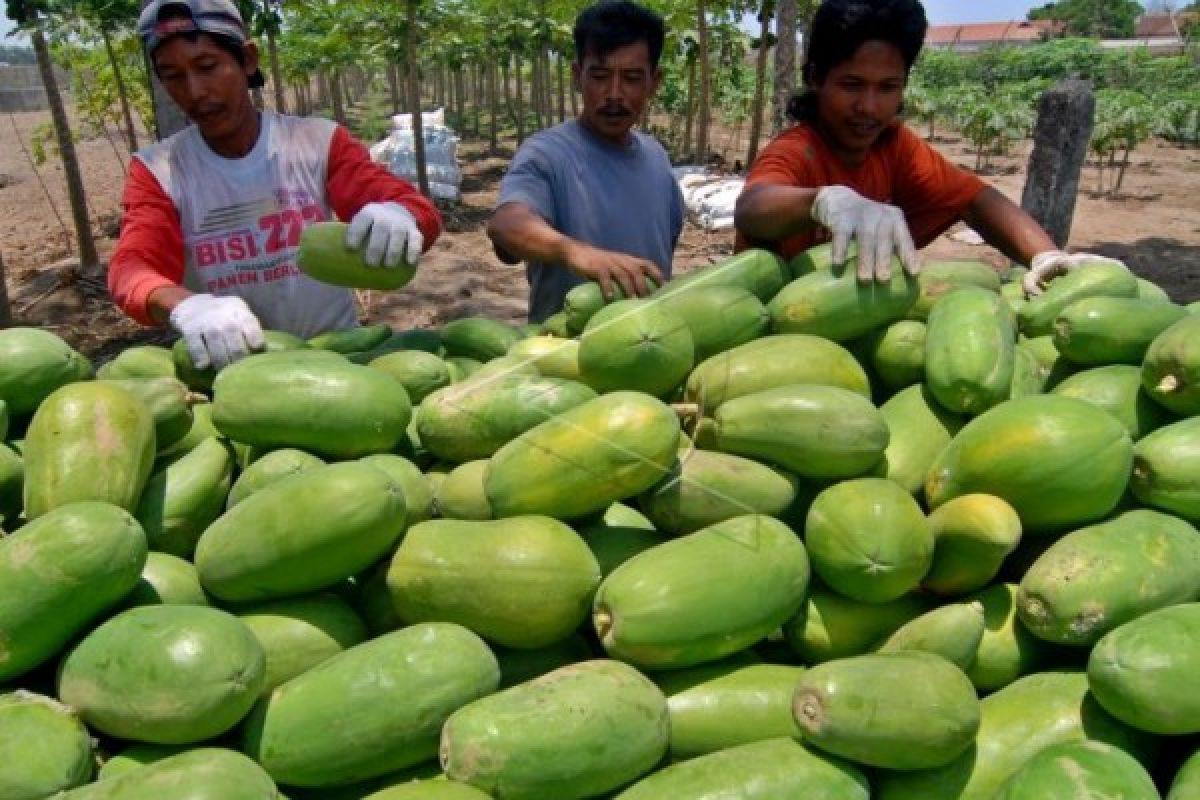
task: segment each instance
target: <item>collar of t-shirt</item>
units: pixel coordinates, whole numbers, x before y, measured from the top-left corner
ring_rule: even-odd
[[[253,148],[244,156],[236,158],[227,158],[215,152],[203,139],[198,127],[193,128],[194,134],[199,140],[200,147],[198,149],[206,163],[214,169],[226,174],[236,176],[257,165],[265,158],[268,151],[272,124],[272,114],[265,112],[259,112],[259,133]]]

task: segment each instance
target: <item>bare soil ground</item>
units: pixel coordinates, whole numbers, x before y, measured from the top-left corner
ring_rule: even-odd
[[[46,113],[25,113],[0,120],[0,252],[6,265],[9,294],[18,324],[41,326],[58,333],[86,354],[101,362],[131,343],[168,340],[167,332],[142,329],[114,308],[100,278],[88,278],[65,285],[63,263],[75,250],[61,166],[54,157],[35,172],[23,149],[35,127],[47,121]],[[1114,198],[1095,194],[1096,169],[1087,168],[1069,246],[1119,258],[1141,275],[1159,284],[1181,303],[1200,299],[1200,150],[1181,149],[1155,140],[1134,153],[1121,196]],[[459,146],[464,175],[462,203],[444,209],[446,231],[423,261],[418,277],[403,292],[362,294],[363,318],[402,328],[436,325],[465,315],[483,315],[516,322],[524,319],[528,293],[522,268],[503,265],[494,256],[483,230],[514,145],[511,140],[500,153],[490,154],[484,141],[467,139]],[[119,199],[128,156],[117,143],[101,138],[78,143],[91,214],[102,258],[111,254],[119,228]],[[732,251],[732,232],[709,233],[689,222],[676,255],[675,270],[681,272],[722,258]],[[1025,142],[1008,155],[996,157],[985,178],[1019,203],[1030,144]],[[952,240],[953,230],[925,250],[926,258],[983,258],[1002,268],[1006,259],[993,249]],[[966,143],[952,136],[935,143],[952,160],[969,169],[975,162]],[[54,207],[67,226],[60,226]],[[729,164],[740,154],[728,153]]]

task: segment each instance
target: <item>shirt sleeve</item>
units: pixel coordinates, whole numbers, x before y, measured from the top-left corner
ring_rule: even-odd
[[[748,172],[744,189],[761,184],[811,188],[821,184],[817,161],[818,156],[811,142],[804,136],[798,133],[791,135],[785,133],[769,143],[758,156]]]
[[[987,185],[977,176],[953,164],[906,126],[900,126],[898,130],[895,201],[904,212],[917,247],[924,247],[959,220],[970,204]]]
[[[155,324],[148,313],[147,300],[156,289],[182,285],[185,264],[182,232],[176,207],[149,169],[136,157],[131,162],[122,197],[123,217],[118,244],[110,262],[107,280],[109,290],[117,306],[138,322],[148,326]]]
[[[326,188],[331,208],[340,220],[348,221],[365,205],[372,202],[397,202],[404,206],[413,216],[424,239],[424,252],[429,250],[441,232],[442,222],[440,213],[432,201],[424,196],[411,184],[393,175],[383,166],[371,160],[368,150],[344,128],[339,126],[331,138],[326,181]]]
[[[530,139],[519,149],[501,183],[497,207],[509,203],[519,203],[527,206],[542,217],[553,227],[557,224],[555,211],[553,169],[549,155],[536,139]]]

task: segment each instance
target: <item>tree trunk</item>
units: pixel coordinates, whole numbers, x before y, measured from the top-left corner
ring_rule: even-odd
[[[473,112],[473,135],[479,138],[481,131],[481,124],[482,108],[484,104],[484,68],[482,63],[474,64],[470,74],[473,85],[473,100],[472,104]]]
[[[707,25],[705,0],[697,0],[697,31],[699,46],[700,72],[700,90],[697,126],[697,163],[702,164],[706,163],[708,152],[708,143],[710,119],[711,73],[708,30]]]
[[[11,306],[7,290],[7,278],[2,253],[0,253],[0,329],[11,327],[12,323],[12,319]]]
[[[45,90],[62,162],[78,245],[81,271],[89,276],[99,271],[99,259],[90,225],[86,196],[78,160],[67,116],[53,71],[53,66],[47,44],[39,20],[35,20],[29,35],[35,54],[41,79]]]
[[[690,157],[692,153],[695,112],[695,99],[697,72],[695,58],[688,60],[687,90],[685,112],[685,125],[683,143],[683,152],[679,154],[683,157]]]
[[[514,94],[517,122],[517,144],[521,144],[524,138],[525,128],[524,92],[523,85],[523,65],[519,54],[514,56]]]
[[[565,122],[566,118],[566,70],[565,59],[562,53],[557,53],[557,81],[558,101],[559,123]]]
[[[750,139],[746,157],[745,167],[748,171],[757,156],[759,142],[762,131],[769,37],[773,0],[763,0],[760,12],[761,20],[760,41],[756,64],[755,90],[751,114]]]
[[[1132,148],[1126,147],[1123,157],[1119,165],[1117,177],[1113,193],[1115,195],[1119,194],[1123,184],[1123,180],[1129,165],[1129,160],[1131,156]]]
[[[110,65],[113,71],[121,111],[125,126],[125,132],[130,154],[135,153],[139,147],[138,143],[127,90],[119,64],[112,46],[110,35],[108,29],[102,29],[101,33]]]
[[[430,191],[423,134],[423,127],[418,56],[418,0],[407,0],[407,40],[406,50],[409,93],[412,122],[414,157],[419,189],[425,196],[430,197]]]
[[[400,97],[399,85],[397,77],[397,68],[395,64],[389,62],[385,69],[392,109],[392,113],[396,114],[400,113],[401,102]]]
[[[460,65],[455,69],[454,78],[455,79],[458,108],[457,114],[459,127],[464,130],[467,128],[466,117],[466,84],[464,71],[464,67]]]
[[[286,114],[287,110],[285,87],[279,60],[275,24],[267,23],[265,31],[269,66],[277,113]],[[269,2],[266,11],[270,13]]]
[[[495,153],[498,149],[498,91],[497,68],[494,62],[489,62],[486,67],[488,84],[489,128],[489,151]]]
[[[335,70],[328,74],[328,82],[334,118],[340,125],[346,126],[346,120],[342,89],[339,71]]]
[[[797,7],[796,0],[777,0],[776,13],[776,34],[777,40],[774,59],[774,87],[772,117],[772,134],[778,134],[788,124],[787,107],[795,89],[797,17]]]

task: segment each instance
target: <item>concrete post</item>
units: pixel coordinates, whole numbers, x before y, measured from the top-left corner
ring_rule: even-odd
[[[1095,99],[1090,82],[1071,79],[1060,82],[1041,97],[1034,137],[1034,148],[1030,157],[1021,206],[1035,218],[1060,248],[1065,248],[1070,233],[1082,171],[1087,154],[1094,122]]]

